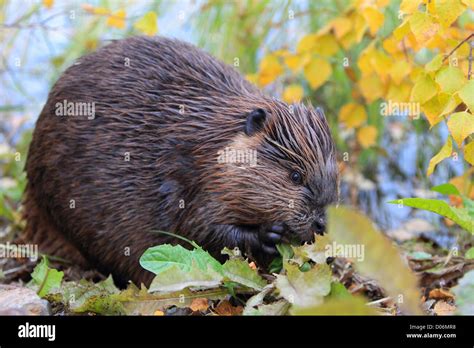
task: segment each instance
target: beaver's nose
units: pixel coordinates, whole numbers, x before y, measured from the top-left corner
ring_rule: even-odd
[[[312,224],[312,228],[315,233],[319,235],[323,235],[325,231],[326,227],[326,221],[324,217],[318,217],[320,218],[316,218],[314,222]]]

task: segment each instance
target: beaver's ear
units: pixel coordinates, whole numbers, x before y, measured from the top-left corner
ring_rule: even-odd
[[[245,129],[245,133],[248,137],[253,135],[262,129],[265,123],[267,117],[266,112],[262,109],[255,109],[248,114],[246,120]]]

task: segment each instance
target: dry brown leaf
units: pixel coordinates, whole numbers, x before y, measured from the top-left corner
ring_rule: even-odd
[[[164,312],[159,310],[156,310],[154,313],[155,316],[164,316]]]
[[[447,290],[445,290],[441,288],[437,288],[432,290],[429,292],[429,298],[441,300],[439,299],[454,299],[454,295]]]
[[[438,315],[453,315],[456,308],[455,306],[451,305],[444,301],[438,301],[435,305],[433,311]]]
[[[215,309],[215,312],[219,315],[224,316],[241,315],[243,311],[243,307],[239,306],[235,307],[231,305],[229,301],[225,300],[221,301]]]
[[[208,301],[206,298],[195,298],[197,299],[193,299],[192,304],[191,302],[190,309],[194,312],[199,311],[203,311],[207,310],[209,306]]]
[[[252,262],[249,263],[249,267],[254,270],[258,269],[257,268],[256,264],[252,261]]]

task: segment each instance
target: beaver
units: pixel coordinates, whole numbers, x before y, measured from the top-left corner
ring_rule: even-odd
[[[223,247],[238,248],[260,266],[277,254],[276,244],[289,240],[303,242],[311,240],[315,233],[323,233],[325,226],[325,207],[337,199],[337,170],[335,148],[327,122],[321,109],[297,103],[291,105],[265,95],[236,70],[191,44],[161,37],[132,37],[115,41],[79,59],[63,73],[53,87],[37,121],[26,162],[27,182],[24,201],[27,239],[39,244],[43,252],[65,258],[83,266],[92,266],[107,274],[111,273],[116,281],[150,282],[153,275],[139,266],[139,258],[147,248],[164,243],[187,243],[165,231],[192,240],[220,260]]]

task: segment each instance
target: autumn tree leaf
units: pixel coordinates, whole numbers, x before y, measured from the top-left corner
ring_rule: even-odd
[[[456,142],[460,148],[465,138],[474,132],[474,115],[467,112],[459,112],[451,115],[447,123],[448,128],[453,138]]]
[[[366,121],[368,117],[364,107],[362,105],[353,103],[345,104],[341,109],[339,113],[339,121],[345,124],[349,128],[353,128],[357,127],[361,125]]]
[[[276,275],[277,278],[275,284],[281,295],[290,303],[298,307],[306,307],[322,303],[324,296],[329,294],[331,287],[331,272],[330,267],[326,264],[316,264],[309,271],[303,272],[300,271],[298,266],[286,262],[284,266],[287,275]]]
[[[437,86],[429,74],[422,74],[417,80],[412,89],[411,94],[411,100],[423,104],[435,96],[437,92]]]
[[[332,68],[330,64],[324,59],[320,58],[314,58],[304,69],[304,75],[309,84],[312,89],[316,89],[326,82],[332,73]]]
[[[454,93],[460,90],[462,86],[463,86],[465,82],[465,78],[463,72],[459,68],[448,66],[441,69],[436,75],[435,79],[438,84],[443,92],[450,93]]]
[[[363,10],[362,14],[369,26],[369,29],[372,36],[376,36],[375,35],[379,29],[383,24],[384,20],[384,14],[375,8],[373,7],[368,7]]]
[[[427,171],[427,175],[430,176],[433,172],[437,164],[438,164],[445,159],[451,156],[452,150],[452,142],[451,137],[448,137],[447,141],[446,142],[438,153],[430,160],[429,165]]]
[[[376,127],[371,125],[366,125],[368,126],[361,127],[357,132],[357,139],[359,143],[363,148],[367,148],[376,144],[376,142],[378,131]]]
[[[470,80],[459,92],[459,96],[462,100],[468,107],[472,114],[473,112],[474,114],[474,80]]]
[[[354,263],[355,268],[364,274],[379,281],[381,286],[386,290],[389,295],[401,300],[400,306],[406,311],[412,314],[420,314],[419,301],[420,295],[417,286],[418,280],[403,260],[398,251],[388,239],[378,230],[374,226],[372,221],[363,215],[348,208],[342,207],[330,207],[328,210],[328,233],[331,238],[340,244],[353,246],[360,245],[364,246],[364,252],[361,256],[362,260]],[[390,267],[380,267],[380,260],[384,260],[385,264],[390,265]]]
[[[119,29],[123,29],[125,27],[125,23],[126,11],[123,9],[117,10],[119,11],[114,12],[108,17],[107,21],[107,25],[111,27],[114,27]]]
[[[258,81],[261,86],[265,86],[273,82],[279,76],[284,72],[283,66],[280,63],[277,56],[270,54],[263,58],[261,62],[260,61],[259,77]]]
[[[303,88],[299,85],[297,84],[294,84],[287,86],[283,92],[283,100],[288,103],[295,103],[300,102],[303,96],[304,92]]]
[[[156,34],[158,30],[157,21],[157,16],[155,12],[151,11],[147,13],[143,16],[143,17],[136,22],[135,21],[134,27],[141,32],[149,36],[152,36]]]
[[[437,16],[439,21],[443,27],[448,28],[464,11],[467,7],[459,0],[435,0],[434,2]]]
[[[474,141],[472,141],[466,145],[464,149],[464,154],[465,160],[469,163],[474,166]]]

